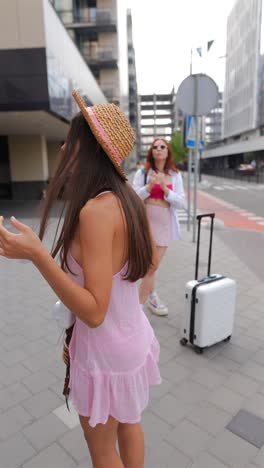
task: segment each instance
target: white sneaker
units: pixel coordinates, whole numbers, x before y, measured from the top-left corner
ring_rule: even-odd
[[[155,292],[154,292],[148,297],[147,304],[148,308],[150,309],[153,314],[160,316],[164,316],[168,315],[168,309],[166,305],[162,303],[157,293]]]

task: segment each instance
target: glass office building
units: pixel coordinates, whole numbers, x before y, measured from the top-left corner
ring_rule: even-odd
[[[237,135],[255,129],[258,125],[258,107],[260,52],[260,42],[262,18],[262,6],[263,0],[237,0],[229,16],[227,26],[226,68],[224,96],[223,105],[223,138]]]
[[[220,142],[210,145],[204,153],[204,159],[207,159],[207,165],[214,174],[235,177],[243,177],[250,174],[250,179],[263,183],[264,179],[264,0],[236,0],[228,18],[227,26],[226,69],[225,84],[223,98],[222,138]],[[249,169],[243,171],[243,165],[247,165]],[[250,165],[254,160],[254,166]]]

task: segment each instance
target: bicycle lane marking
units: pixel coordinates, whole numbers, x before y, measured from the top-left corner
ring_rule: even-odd
[[[263,221],[250,219],[249,218],[238,211],[239,207],[231,206],[227,203],[217,198],[210,194],[199,191],[197,193],[197,205],[200,212],[216,212],[216,217],[224,222],[225,227],[228,227],[249,230],[255,230],[264,232],[264,217]],[[248,213],[249,217],[253,215],[252,213]]]

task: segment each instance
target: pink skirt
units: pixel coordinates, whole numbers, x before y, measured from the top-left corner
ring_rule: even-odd
[[[170,209],[166,207],[156,206],[150,204],[146,204],[146,208],[149,219],[152,232],[155,241],[157,246],[162,246],[167,247],[172,239],[172,231],[171,220]]]

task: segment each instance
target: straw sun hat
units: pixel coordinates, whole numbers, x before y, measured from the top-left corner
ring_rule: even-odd
[[[127,178],[121,167],[121,163],[126,159],[132,150],[135,142],[135,134],[128,120],[125,115],[117,105],[108,103],[95,105],[91,107],[87,107],[84,101],[75,89],[72,94],[97,141],[100,144],[122,178],[126,180]]]

